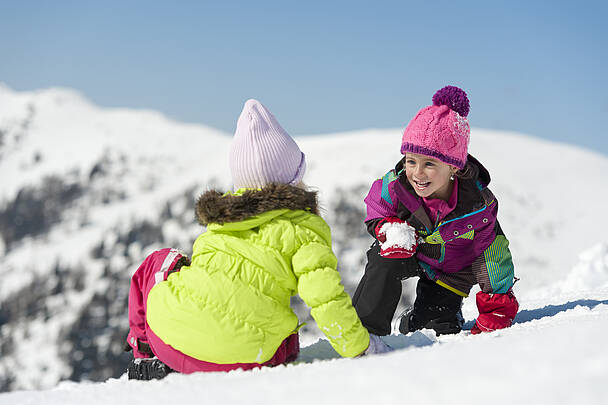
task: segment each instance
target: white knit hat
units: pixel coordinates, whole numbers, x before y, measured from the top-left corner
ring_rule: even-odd
[[[238,120],[236,130],[229,154],[229,161],[234,189],[245,188],[258,188],[273,182],[296,185],[301,181],[306,169],[305,155],[300,150],[295,142],[280,125],[272,113],[257,100],[251,99],[246,101],[242,112]]]

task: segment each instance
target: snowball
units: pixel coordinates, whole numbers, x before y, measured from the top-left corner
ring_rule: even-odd
[[[391,247],[396,247],[410,250],[416,243],[416,238],[415,229],[406,223],[390,223],[388,222],[381,226],[380,231],[386,235],[386,241],[381,246],[382,249],[387,249]]]

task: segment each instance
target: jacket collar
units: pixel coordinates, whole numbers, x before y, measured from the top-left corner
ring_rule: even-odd
[[[233,193],[221,193],[215,190],[211,190],[204,193],[198,198],[196,205],[196,216],[199,223],[204,226],[213,223],[222,224],[228,222],[237,222],[269,211],[282,209],[297,210],[306,210],[318,215],[317,193],[294,186],[285,184],[272,183],[259,189],[240,189]]]

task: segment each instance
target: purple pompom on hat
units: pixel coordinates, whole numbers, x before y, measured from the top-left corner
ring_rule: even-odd
[[[296,185],[301,181],[306,170],[305,155],[301,151],[296,143],[281,126],[271,112],[257,100],[251,99],[246,101],[238,121],[237,126],[229,154],[229,163],[234,189],[245,188],[259,188],[271,183],[278,183]]]
[[[460,88],[453,86],[445,86],[445,87],[437,91],[434,95],[432,99],[434,106],[447,105],[452,110],[456,112],[463,117],[467,117],[470,109],[469,101],[465,92]]]
[[[432,157],[463,170],[466,163],[468,152],[468,146],[470,134],[470,128],[467,118],[470,108],[468,97],[462,89],[454,86],[446,86],[435,93],[432,99],[433,105],[422,108],[410,122],[404,131],[401,148],[401,154],[409,152]]]

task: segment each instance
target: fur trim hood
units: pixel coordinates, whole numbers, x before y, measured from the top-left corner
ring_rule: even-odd
[[[196,204],[196,216],[199,223],[204,226],[213,223],[237,222],[265,212],[280,209],[305,210],[318,215],[317,193],[313,191],[308,191],[298,187],[286,184],[271,183],[260,189],[247,189],[241,194],[224,193],[214,190],[207,191],[200,196]]]

